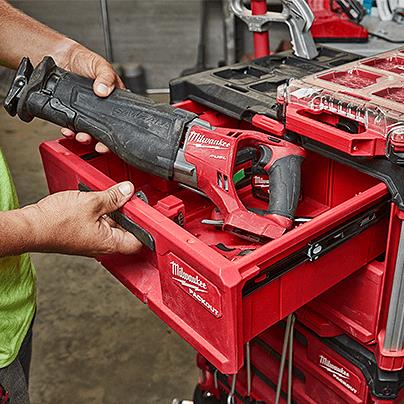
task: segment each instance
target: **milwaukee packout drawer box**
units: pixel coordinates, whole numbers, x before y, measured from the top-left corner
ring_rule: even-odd
[[[372,353],[346,336],[331,338],[320,338],[297,322],[294,331],[294,344],[291,397],[291,402],[301,404],[329,403],[338,404],[403,403],[404,372],[386,372],[379,369]],[[250,372],[245,365],[235,377],[235,384],[233,376],[224,375],[199,354],[197,362],[198,366],[202,371],[194,399],[194,404],[236,403],[252,403],[273,404],[275,401],[284,336],[283,324],[279,323],[252,341],[250,345]],[[281,386],[280,402],[287,403],[288,380],[287,369],[288,361],[287,359]],[[236,387],[230,397],[232,385]]]
[[[41,144],[41,153],[50,193],[69,189],[102,190],[120,181],[129,179],[148,198],[134,198],[123,207],[120,221],[124,220],[126,227],[132,226],[143,232],[143,240],[148,247],[136,256],[100,256],[101,263],[134,294],[144,302],[170,326],[223,373],[235,373],[241,368],[244,358],[244,344],[280,320],[367,264],[385,252],[391,204],[387,187],[377,179],[312,152],[308,152],[302,167],[302,190],[296,216],[307,219],[278,239],[262,244],[249,242],[200,222],[210,217],[214,208],[207,199],[174,183],[142,173],[127,165],[112,154],[100,155],[94,152],[94,145],[82,145],[67,138]],[[238,129],[252,127],[189,101],[177,106],[197,113],[213,125]],[[245,204],[259,208],[267,208],[267,202],[254,198],[249,185],[240,190]]]
[[[398,370],[404,368],[404,334],[402,330],[404,315],[403,301],[404,289],[404,117],[403,103],[404,79],[404,48],[399,49],[365,59],[357,60],[351,55],[343,55],[329,48],[319,48],[320,56],[312,61],[304,61],[289,54],[273,55],[247,63],[225,67],[175,80],[171,83],[172,98],[178,100],[190,99],[197,100],[213,109],[249,122],[258,127],[302,144],[306,149],[379,179],[388,186],[394,204],[391,212],[386,254],[377,261],[365,267],[319,297],[299,311],[299,318],[319,334],[325,336],[338,335],[345,332],[375,351],[379,366],[386,370]],[[286,80],[281,72],[290,74]],[[267,69],[265,73],[256,69]]]
[[[374,351],[379,367],[385,370],[399,370],[404,368],[404,357],[402,327],[402,316],[404,307],[402,301],[403,287],[403,268],[401,254],[403,254],[401,237],[403,222],[403,213],[394,205],[391,215],[386,253],[377,260],[370,263],[315,299],[298,311],[298,319],[322,337],[329,337],[339,335],[343,333],[348,334],[362,344],[367,345],[368,349]]]

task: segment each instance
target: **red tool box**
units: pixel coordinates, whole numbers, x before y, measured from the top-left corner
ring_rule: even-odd
[[[343,13],[340,7],[337,6],[333,0],[308,0],[308,4],[313,12],[315,18],[311,28],[311,33],[315,41],[320,42],[366,42],[368,39],[368,33],[367,29],[358,23],[350,20],[347,15]]]
[[[287,88],[286,127],[291,131],[298,132],[305,147],[315,151],[318,146],[331,158],[341,159],[363,171],[375,169],[374,175],[382,177],[385,169],[400,172],[403,161],[403,131],[404,114],[402,93],[404,88],[403,73],[404,57],[403,48],[382,54],[292,82]],[[403,332],[403,238],[403,201],[400,195],[394,208],[389,230],[388,247],[383,261],[373,263],[314,301],[300,312],[300,318],[320,335],[336,335],[341,332],[347,332],[374,351],[380,367],[387,370],[400,370],[404,365]],[[395,184],[391,190],[393,200],[402,193],[404,183],[402,175],[389,182]],[[354,158],[347,155],[373,157],[368,159]],[[379,158],[384,155],[392,162]],[[322,319],[309,313],[321,314]]]
[[[345,335],[333,338],[321,338],[297,322],[294,331],[295,338],[294,345],[292,383],[292,403],[330,403],[400,403],[404,398],[404,372],[388,372],[380,370],[372,353]],[[197,362],[202,372],[194,399],[194,404],[236,403],[274,403],[275,401],[285,331],[284,324],[279,323],[254,339],[250,345],[250,361],[235,378],[221,373],[199,354]],[[280,402],[287,402],[287,374],[282,378]]]
[[[99,155],[93,152],[93,145],[84,146],[67,139],[44,143],[40,148],[50,191],[55,192],[68,189],[77,189],[79,185],[93,189],[105,189],[116,182],[129,179],[148,196],[148,204],[136,197],[123,208],[125,220],[135,226],[142,226],[149,238],[149,250],[138,256],[127,257],[119,256],[100,258],[102,264],[130,290],[143,301],[197,350],[224,373],[236,373],[244,363],[244,344],[263,331],[385,252],[390,210],[389,196],[385,185],[374,178],[309,151],[302,168],[302,192],[296,216],[314,219],[297,226],[280,238],[263,245],[249,244],[235,236],[201,224],[201,220],[210,216],[213,207],[208,200],[171,182],[136,171],[113,155]],[[216,126],[239,128],[239,122],[191,102],[185,102],[180,107],[191,110]],[[247,204],[258,206],[266,202],[245,196]],[[180,211],[183,216],[183,228],[171,218],[177,218]]]
[[[173,99],[195,99],[215,109],[254,123],[264,123],[274,117],[280,120],[285,117],[290,130],[285,133],[286,137],[304,145],[306,149],[380,179],[388,186],[393,202],[388,234],[386,254],[325,293],[298,312],[300,319],[322,336],[334,336],[346,332],[375,352],[379,367],[386,370],[401,370],[404,365],[403,337],[404,277],[403,253],[404,249],[403,213],[404,209],[403,153],[400,147],[404,117],[400,96],[403,87],[402,68],[403,49],[344,65],[339,62],[349,56],[332,54],[327,48],[321,48],[319,57],[309,63],[314,64],[322,60],[334,68],[317,73],[308,79],[293,80],[278,93],[278,100],[282,100],[285,93],[289,96],[294,91],[306,92],[307,96],[284,106],[283,113],[277,116],[273,111],[281,112],[280,106],[273,103],[270,83],[278,76],[270,77],[279,69],[278,60],[289,66],[307,62],[280,55],[274,55],[254,61],[249,65],[241,64],[226,67],[226,77],[217,69],[209,74],[191,76],[173,81],[171,86]],[[266,74],[246,83],[229,72],[246,71],[259,66],[273,69]],[[329,111],[318,111],[310,106],[318,106],[315,91],[324,92],[330,88],[335,103],[328,103]],[[242,83],[238,85],[241,96],[237,96],[231,85],[236,78]],[[239,97],[242,101],[238,110],[235,101]],[[327,116],[326,122],[321,122],[320,115]],[[220,94],[224,94],[225,102],[220,103]],[[296,110],[303,111],[302,116],[296,114]],[[326,79],[315,81],[315,77],[322,77]],[[355,105],[359,113],[353,114]],[[221,74],[222,82],[216,79]],[[353,89],[348,86],[361,87]]]
[[[319,335],[325,337],[335,336],[344,333],[350,335],[375,353],[379,367],[386,370],[401,370],[404,366],[404,351],[400,347],[389,349],[384,349],[386,329],[388,322],[389,311],[392,295],[391,290],[394,283],[394,277],[396,269],[396,262],[399,246],[398,240],[401,231],[402,215],[398,209],[394,206],[389,232],[388,246],[385,255],[379,260],[372,262],[320,296],[298,311],[298,316],[301,321]],[[402,312],[403,307],[401,301],[395,310],[398,314]]]

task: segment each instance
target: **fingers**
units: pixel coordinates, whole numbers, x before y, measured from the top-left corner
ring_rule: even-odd
[[[116,252],[120,254],[134,254],[140,251],[142,245],[138,239],[132,234],[126,231],[119,228],[112,228],[112,239],[116,247]]]
[[[82,75],[95,78],[93,85],[93,90],[96,95],[100,97],[106,97],[111,94],[115,87],[124,89],[125,87],[122,81],[114,70],[110,63],[100,56],[83,48],[81,52],[85,55],[78,58],[79,62],[74,63],[70,63],[71,67],[70,70]],[[86,144],[91,143],[91,135],[81,132],[76,134],[71,130],[67,128],[63,128],[61,131],[63,135],[68,138],[73,138],[75,137],[78,142]],[[110,150],[106,146],[98,142],[95,147],[95,148],[98,153],[106,153]],[[87,62],[83,68],[82,64],[87,58]]]
[[[90,135],[82,132],[77,133],[77,134],[71,130],[67,128],[62,128],[61,131],[62,135],[66,137],[67,138],[75,138],[78,142],[86,144],[90,143],[92,138],[91,137]]]
[[[67,128],[62,128],[61,131],[62,135],[67,138],[73,139],[74,138],[79,142],[83,144],[87,144],[91,143],[92,138],[91,135],[82,132],[76,133]],[[109,148],[103,144],[98,142],[95,146],[96,153],[97,152],[101,154],[104,154],[109,152]]]
[[[75,134],[76,133],[67,128],[61,128],[61,130],[60,130],[63,136],[67,138],[74,138]]]
[[[81,143],[88,144],[90,143],[92,139],[90,135],[86,133],[80,132],[78,133],[77,133],[75,137],[77,141]]]
[[[115,211],[124,205],[133,195],[134,191],[134,187],[132,183],[128,181],[116,185],[112,187],[105,191],[93,193],[97,196],[95,207],[96,212],[99,216]]]
[[[108,242],[110,246],[110,252],[124,254],[133,254],[138,252],[142,247],[142,245],[138,239],[132,234],[123,229],[109,217],[105,215],[118,209],[126,203],[130,199],[133,194],[134,190],[133,184],[129,182],[123,182],[103,192],[97,193],[99,197],[99,211],[102,215],[102,219],[110,229],[111,237]]]
[[[117,75],[112,66],[103,58],[99,57],[94,64],[94,70],[95,80],[93,85],[93,89],[96,95],[100,97],[107,97],[113,90],[117,81]]]
[[[97,152],[101,154],[103,154],[109,152],[109,151],[108,147],[101,143],[97,143],[95,146],[96,153]]]
[[[105,221],[107,226],[109,226],[111,232],[111,236],[110,241],[112,245],[111,251],[114,253],[127,254],[134,254],[138,252],[142,247],[141,242],[132,234],[128,232],[124,229],[111,218],[107,215],[103,215],[100,220]]]
[[[117,74],[116,77],[116,87],[120,89],[126,89],[125,85],[122,80]]]

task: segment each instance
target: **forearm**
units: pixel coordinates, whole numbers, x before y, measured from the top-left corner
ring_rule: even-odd
[[[57,64],[62,54],[63,56],[75,42],[35,20],[9,5],[5,0],[0,0],[0,64],[16,69],[23,56],[28,56],[31,60],[35,67],[45,55],[53,56]]]
[[[34,208],[31,205],[25,208],[2,212],[0,212],[0,257],[19,255],[23,253],[36,250],[35,246],[38,238],[37,230],[33,228],[30,216],[30,210]]]

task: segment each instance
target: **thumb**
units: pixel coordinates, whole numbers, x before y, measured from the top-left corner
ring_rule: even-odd
[[[110,64],[105,60],[103,58],[99,58],[95,64],[94,69],[95,80],[93,85],[93,89],[96,95],[100,97],[107,97],[113,90],[115,86],[117,79],[117,75]]]
[[[97,213],[101,215],[107,214],[115,211],[124,205],[132,196],[134,192],[134,187],[132,183],[128,181],[116,185],[112,187],[107,190],[96,193],[98,197],[98,203],[96,209]]]

